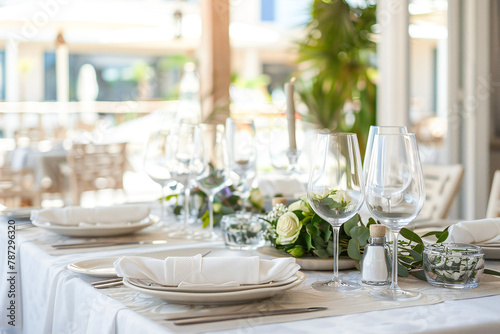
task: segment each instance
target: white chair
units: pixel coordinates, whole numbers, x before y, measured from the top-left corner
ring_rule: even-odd
[[[488,205],[487,207],[486,218],[493,218],[500,217],[500,170],[497,170],[494,175],[491,189],[490,194]]]
[[[423,169],[424,179],[426,191],[426,199],[422,210],[418,218],[424,220],[428,219],[433,220],[443,219],[447,218],[450,208],[455,197],[458,192],[464,172],[464,168],[460,165],[434,165],[424,164]]]
[[[126,151],[126,143],[117,143],[115,144],[105,144],[101,145],[87,144],[74,144],[68,156],[68,162],[71,172],[70,178],[73,201],[73,205],[79,205],[81,194],[87,191],[97,191],[103,189],[115,189],[124,191],[123,184],[123,177],[127,166]]]

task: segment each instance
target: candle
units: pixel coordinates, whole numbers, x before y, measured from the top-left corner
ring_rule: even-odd
[[[287,118],[289,138],[289,146],[291,150],[297,150],[295,132],[295,116],[294,93],[294,84],[295,78],[291,78],[290,82],[285,83],[285,92],[287,100],[287,113],[286,111]]]

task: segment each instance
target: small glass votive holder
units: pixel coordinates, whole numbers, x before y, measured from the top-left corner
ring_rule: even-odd
[[[237,213],[223,216],[221,222],[221,227],[224,241],[226,246],[231,249],[242,250],[246,250],[255,249],[265,244],[265,237],[266,225],[264,220],[260,219],[260,215],[253,215],[250,213]]]
[[[479,246],[459,243],[440,243],[425,246],[423,253],[423,263],[425,275],[429,283],[434,286],[441,287],[459,289],[468,289],[477,287],[484,271],[484,254]]]

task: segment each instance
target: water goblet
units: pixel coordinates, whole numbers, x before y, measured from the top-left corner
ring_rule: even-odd
[[[419,292],[401,289],[398,285],[398,236],[401,229],[414,220],[423,207],[425,196],[424,182],[415,134],[379,134],[374,136],[372,153],[370,158],[366,183],[366,203],[373,216],[393,232],[392,281],[388,289],[370,291],[370,296],[384,300],[414,300],[422,297]]]
[[[362,288],[358,283],[340,279],[338,271],[339,249],[339,231],[342,224],[354,216],[358,211],[363,203],[364,195],[363,175],[358,142],[355,134],[345,133],[319,133],[317,138],[314,156],[307,189],[307,199],[313,210],[331,225],[333,232],[333,258],[334,270],[333,277],[330,281],[313,283],[313,288],[322,291],[352,291]]]

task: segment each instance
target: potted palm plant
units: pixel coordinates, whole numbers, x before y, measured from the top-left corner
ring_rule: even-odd
[[[342,0],[314,0],[312,8],[312,17],[307,27],[306,37],[299,44],[299,69],[297,89],[302,101],[308,107],[308,113],[303,115],[304,119],[314,123],[321,128],[326,128],[334,131],[355,132],[358,136],[361,151],[364,152],[370,125],[375,124],[376,116],[376,87],[375,82],[376,70],[374,65],[375,53],[375,43],[373,39],[373,30],[376,23],[376,8],[373,1],[365,0],[352,1]]]

